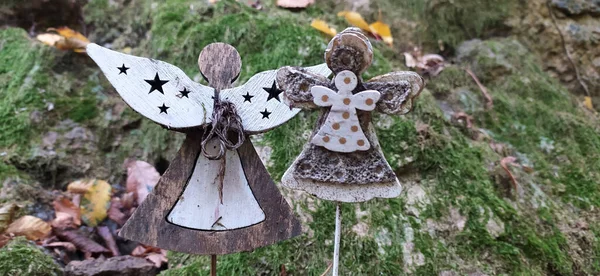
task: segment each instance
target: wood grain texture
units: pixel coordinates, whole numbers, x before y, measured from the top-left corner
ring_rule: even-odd
[[[248,251],[299,235],[301,231],[300,223],[295,217],[266,170],[249,139],[237,150],[248,182],[252,191],[265,214],[265,221],[252,226],[228,231],[204,231],[185,228],[169,223],[166,219],[171,209],[175,204],[188,182],[201,150],[200,145],[201,133],[193,132],[188,135],[181,149],[153,191],[138,208],[124,226],[118,235],[122,237],[165,249],[187,253],[208,255],[215,254],[226,254],[243,251]]]
[[[220,99],[230,101],[236,105],[238,114],[241,117],[243,126],[246,133],[253,134],[262,133],[272,129],[286,122],[301,111],[297,108],[292,108],[283,101],[283,89],[278,98],[269,98],[269,93],[265,91],[265,87],[269,89],[276,83],[277,70],[271,70],[259,73],[251,78],[243,85],[230,89],[222,90]],[[329,76],[331,72],[324,63],[320,65],[304,68],[306,71],[323,76]],[[267,110],[270,114],[269,118],[263,118],[260,112]],[[247,93],[252,96],[250,102],[246,101],[244,97]]]
[[[293,189],[302,190],[319,198],[332,201],[347,202],[351,203],[368,201],[374,198],[393,198],[399,196],[402,190],[400,182],[383,156],[373,125],[369,120],[363,127],[365,133],[371,144],[369,151],[359,151],[352,153],[340,153],[324,150],[329,157],[322,156],[321,151],[315,151],[315,146],[307,144],[299,156],[285,173],[281,181],[282,186]],[[305,168],[307,163],[312,164],[313,171],[321,173],[316,175],[306,174],[303,178],[301,172]],[[373,162],[373,155],[378,157]],[[317,179],[327,179],[330,181],[323,181]],[[364,117],[359,119],[365,121]]]
[[[181,70],[175,66],[161,61],[129,55],[110,50],[92,43],[86,47],[87,54],[98,64],[104,74],[126,103],[137,112],[159,124],[169,128],[188,128],[202,126],[210,122],[210,115],[212,114],[214,89],[194,82]],[[153,80],[156,76],[168,82],[161,86],[163,91],[151,91],[151,85],[145,80]],[[164,105],[170,107],[165,114],[158,107]],[[129,68],[123,73],[117,68],[122,66]],[[185,89],[191,92],[184,97],[181,93]]]
[[[194,170],[183,192],[167,218],[168,222],[184,227],[200,230],[206,230],[225,231],[250,226],[261,222],[265,219],[265,215],[254,196],[244,173],[239,154],[235,151],[228,150],[224,156],[225,160],[211,160],[200,154],[196,162]],[[218,188],[220,183],[215,183],[222,164],[226,167],[224,171],[223,199],[221,202]],[[207,145],[210,154],[214,155],[217,151],[217,139],[213,139]]]
[[[411,111],[414,99],[418,96],[424,87],[424,80],[418,73],[407,71],[401,71],[399,72],[394,72],[375,77],[369,80],[363,84],[366,89],[377,90],[383,95],[378,103],[377,101],[377,111],[387,114],[396,115],[402,115]]]
[[[203,48],[203,49],[199,56],[198,62],[201,73],[209,83],[209,85],[218,91],[230,87],[231,85],[239,76],[242,63],[240,55],[233,46],[223,43],[212,43]]]

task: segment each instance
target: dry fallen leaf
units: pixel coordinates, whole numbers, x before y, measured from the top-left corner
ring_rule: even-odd
[[[94,184],[94,180],[92,179],[85,179],[83,180],[78,180],[70,183],[67,187],[67,191],[72,193],[79,194],[84,194],[88,192],[93,184]]]
[[[585,96],[584,99],[584,106],[591,111],[595,111],[593,107],[592,98],[588,96]]]
[[[369,29],[370,31],[373,35],[381,37],[381,38],[387,45],[392,46],[393,44],[393,39],[389,25],[386,24],[380,21],[377,21],[369,25]]]
[[[353,26],[357,27],[365,31],[369,32],[371,31],[369,25],[363,18],[360,14],[356,12],[346,11],[341,11],[336,15],[340,17],[344,17],[349,24]]]
[[[137,160],[139,161],[131,161],[126,163],[127,170],[128,176],[126,182],[127,192],[134,192],[138,205],[142,203],[150,192],[151,192],[158,182],[160,178],[160,175],[152,165],[146,162]]]
[[[277,0],[277,4],[279,7],[286,8],[298,9],[299,8],[305,8],[310,5],[314,4],[314,0]]]
[[[121,254],[120,253],[113,235],[108,227],[104,226],[100,226],[102,227],[97,227],[98,233],[103,239],[104,240],[106,245],[113,255],[114,256],[118,256]]]
[[[58,238],[64,241],[70,242],[76,246],[77,248],[86,253],[104,253],[109,252],[109,250],[92,240],[86,236],[80,233],[76,230],[59,230],[55,232]]]
[[[36,37],[38,40],[46,44],[54,47],[61,50],[72,50],[79,53],[85,53],[85,48],[90,42],[87,38],[80,33],[71,29],[67,27],[63,27],[59,28],[49,28],[48,31],[53,31],[59,34],[48,33],[46,34],[41,34]]]
[[[83,196],[80,207],[82,220],[89,226],[95,226],[107,217],[107,211],[110,207],[111,191],[111,186],[106,181],[100,180],[91,180],[92,184],[87,192]]]
[[[5,233],[13,234],[17,236],[24,236],[30,240],[37,240],[45,237],[49,235],[52,230],[51,226],[46,222],[36,217],[27,215],[20,218],[9,225]]]
[[[12,222],[15,214],[18,209],[18,208],[17,204],[13,203],[9,203],[0,208],[0,233],[4,231]]]
[[[166,263],[167,261],[166,254],[167,254],[166,250],[165,250],[155,247],[139,244],[131,253],[132,256],[143,257],[155,264],[156,267],[161,267],[162,263]]]
[[[74,252],[76,251],[76,247],[73,243],[69,242],[52,242],[41,246],[53,248],[54,247],[60,247],[65,248],[66,251],[70,252]]]
[[[508,156],[501,159],[500,164],[500,165],[508,175],[513,185],[513,187],[515,194],[518,194],[518,183],[515,177],[508,167],[510,165],[520,167],[516,162],[517,158],[512,156]]]
[[[111,201],[111,205],[107,212],[108,218],[114,221],[120,226],[121,226],[126,222],[127,218],[126,215],[119,209],[123,208],[123,205],[120,199],[116,197],[114,197]]]
[[[331,28],[325,21],[316,19],[312,21],[311,26],[312,27],[328,35],[333,37],[334,36],[338,33],[337,32],[335,28]]]
[[[75,223],[74,218],[73,216],[67,213],[63,212],[59,212],[55,214],[57,215],[56,216],[51,222],[51,224],[52,228],[57,229],[72,229],[77,227]]]
[[[163,263],[167,263],[168,261],[166,254],[166,250],[161,250],[161,252],[159,253],[151,253],[146,256],[146,260],[150,261],[150,262],[154,263],[155,267],[159,268],[161,267]]]
[[[64,213],[73,218],[73,223],[77,226],[81,225],[81,217],[80,208],[77,206],[67,198],[65,197],[61,197],[60,199],[56,199],[53,203],[55,211],[57,218],[59,215],[59,213]]]

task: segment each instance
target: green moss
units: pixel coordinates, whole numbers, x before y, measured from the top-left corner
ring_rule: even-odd
[[[38,108],[43,108],[45,95],[40,89],[48,84],[49,79],[45,71],[49,69],[49,65],[54,59],[47,48],[31,41],[23,29],[9,28],[0,31],[0,129],[0,148],[9,147],[28,140],[31,134],[30,112]]]
[[[517,1],[512,0],[508,1],[484,0],[479,1],[459,0],[447,0],[437,1],[431,0],[426,2],[423,10],[417,11],[420,16],[419,21],[423,24],[421,35],[424,42],[433,48],[437,48],[438,40],[453,47],[465,40],[481,37],[495,29],[502,28],[504,22],[509,16],[511,11],[517,5]]]
[[[49,255],[44,254],[42,251],[33,244],[24,238],[20,237],[10,242],[0,250],[0,274],[5,275],[61,275],[62,273],[60,268]]]

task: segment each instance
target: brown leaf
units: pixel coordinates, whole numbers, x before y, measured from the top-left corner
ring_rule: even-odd
[[[166,256],[166,250],[161,250],[161,252],[159,253],[151,253],[146,256],[146,259],[151,262],[155,265],[155,267],[159,268],[161,267],[163,263],[167,263],[168,261],[167,257]]]
[[[80,233],[76,230],[59,230],[55,233],[61,240],[70,242],[74,244],[77,248],[86,253],[104,253],[109,252],[109,250],[92,240],[86,236]]]
[[[70,183],[67,187],[67,191],[72,193],[79,194],[84,194],[88,192],[93,184],[93,180],[88,179],[84,179],[82,180],[78,180]]]
[[[134,192],[136,200],[138,205],[142,202],[153,189],[156,185],[160,179],[160,175],[152,165],[146,162],[137,160],[139,161],[131,161],[126,164],[128,175],[126,183],[127,191],[130,192]]]
[[[5,233],[13,234],[17,236],[24,236],[30,240],[38,240],[45,237],[50,233],[52,229],[50,225],[46,222],[36,217],[31,216],[27,215],[22,217],[10,224]]]
[[[305,8],[310,5],[314,4],[314,0],[277,0],[277,5],[280,6],[278,7],[295,9],[300,8]]]
[[[0,237],[0,248],[4,247],[7,243],[11,241],[14,236],[13,235],[5,234],[1,234]]]
[[[114,221],[119,225],[121,226],[126,222],[127,218],[127,216],[119,209],[123,208],[120,198],[114,197],[111,201],[111,205],[107,212],[108,216],[108,218]]]
[[[517,158],[512,156],[509,156],[504,158],[499,162],[501,166],[508,175],[513,185],[513,190],[514,188],[515,193],[517,193],[518,185],[517,181],[513,174],[508,167],[510,165],[520,166],[514,162],[518,159]]]
[[[63,212],[58,212],[54,215],[56,216],[54,220],[52,220],[51,225],[53,228],[58,229],[72,229],[76,228],[76,227],[73,216],[67,213]]]
[[[0,208],[0,233],[3,232],[14,219],[15,213],[18,209],[19,208],[17,204],[13,203],[9,203]]]
[[[68,215],[73,217],[73,223],[77,226],[81,225],[81,217],[80,208],[77,206],[67,198],[66,197],[62,197],[58,199],[56,199],[53,203],[55,212],[56,212],[58,218],[58,213],[65,213]]]
[[[73,243],[69,242],[54,242],[46,244],[45,244],[42,246],[51,248],[56,247],[61,247],[70,252],[74,252],[76,251],[76,247]]]
[[[105,243],[114,256],[119,256],[120,254],[119,250],[116,243],[113,235],[108,227],[104,226],[99,226],[101,227],[97,227],[98,231],[98,234],[104,239]]]

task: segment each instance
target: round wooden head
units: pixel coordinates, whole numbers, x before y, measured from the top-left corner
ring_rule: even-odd
[[[213,43],[206,46],[202,51],[199,56],[198,62],[200,70],[205,79],[208,81],[210,86],[219,90],[227,88],[238,78],[241,68],[241,58],[238,52],[233,46],[223,43]]]
[[[342,71],[350,71],[359,76],[371,65],[373,55],[372,46],[367,37],[357,28],[347,28],[347,29],[335,36],[330,42],[325,52],[325,59],[329,68],[336,74]]]

